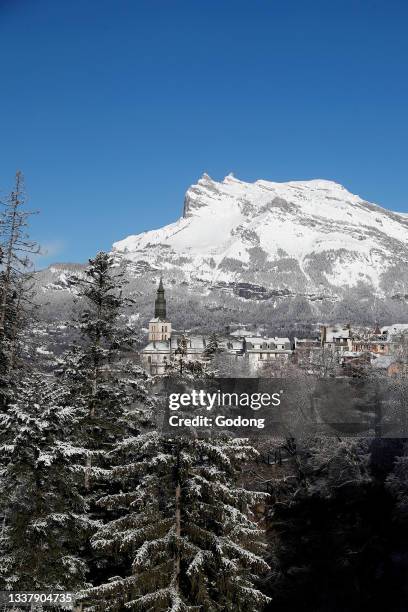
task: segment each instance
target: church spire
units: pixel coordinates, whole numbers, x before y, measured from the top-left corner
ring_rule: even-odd
[[[155,318],[160,318],[158,319],[166,320],[166,301],[164,295],[164,289],[162,279],[160,276],[159,288],[158,286],[155,302]]]

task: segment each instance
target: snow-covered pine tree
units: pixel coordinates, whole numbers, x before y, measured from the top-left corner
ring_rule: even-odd
[[[32,314],[33,306],[31,300],[31,280],[30,271],[33,266],[29,256],[40,252],[37,244],[29,238],[27,231],[28,222],[30,217],[33,213],[25,209],[25,198],[23,177],[21,172],[17,172],[14,189],[8,197],[0,202],[0,407],[4,408],[13,396],[14,382],[13,372],[18,368],[18,361],[21,333],[27,322],[28,315]]]
[[[209,337],[205,348],[203,353],[203,357],[207,359],[211,359],[214,355],[222,351],[221,350],[219,340],[217,335],[214,331]]]
[[[210,375],[210,372],[207,367],[208,364],[199,359],[189,360],[191,359],[181,361],[181,359],[176,357],[172,359],[167,363],[166,363],[164,376],[169,379],[187,380],[186,379],[192,380],[196,378],[201,378]]]
[[[114,514],[107,513],[95,503],[98,498],[112,492],[112,484],[105,476],[105,471],[111,467],[110,451],[118,441],[127,436],[134,436],[138,434],[142,425],[149,421],[152,403],[148,391],[148,378],[141,368],[126,358],[133,339],[133,330],[123,324],[123,309],[130,301],[122,296],[123,272],[115,267],[111,256],[100,252],[89,264],[84,276],[76,279],[81,315],[75,324],[81,335],[80,342],[76,343],[64,358],[60,371],[64,383],[69,387],[71,402],[84,407],[84,415],[80,424],[77,443],[88,450],[82,484],[82,489],[88,503],[90,515],[95,520],[110,520]],[[98,581],[105,572],[106,559],[97,556],[87,548],[86,554],[91,570],[92,579]],[[120,558],[116,562],[120,567]]]
[[[175,357],[172,363],[169,367],[171,368],[175,368],[178,366],[179,375],[182,376],[186,365],[188,362],[188,337],[184,334],[177,339],[177,348],[175,351]]]
[[[82,444],[86,445],[89,451],[85,476],[85,488],[91,490],[92,478],[97,478],[98,470],[102,455],[108,451],[117,438],[122,435],[126,427],[124,417],[125,407],[134,401],[137,374],[135,367],[132,375],[123,358],[131,343],[132,331],[119,323],[119,318],[128,300],[122,296],[123,280],[124,273],[114,267],[112,258],[108,253],[101,252],[91,259],[83,277],[75,277],[81,312],[79,319],[73,323],[81,335],[81,341],[73,346],[64,359],[61,370],[65,383],[69,385],[73,399],[78,398],[86,408],[86,415],[82,423]]]
[[[191,610],[249,612],[261,611],[268,600],[256,586],[258,579],[268,568],[263,558],[262,534],[251,512],[251,508],[264,494],[246,490],[238,484],[239,465],[255,456],[257,452],[243,440],[224,438],[209,440],[194,438],[169,439],[154,430],[120,442],[115,452],[117,465],[111,471],[111,479],[120,485],[120,492],[100,498],[99,505],[118,514],[118,518],[107,523],[93,537],[93,545],[99,553],[113,557],[126,554],[129,561],[127,571],[120,576],[111,576],[110,580],[84,593],[85,608],[90,604],[94,610],[121,610],[125,609],[156,612],[163,611],[181,612]]]
[[[3,442],[0,448],[1,457],[5,459],[0,482],[0,510],[2,517],[0,532],[0,584],[3,589],[27,590],[36,589],[52,590],[57,589],[70,590],[85,586],[86,567],[78,554],[86,537],[95,530],[95,524],[86,516],[86,504],[78,489],[77,475],[85,450],[74,446],[75,430],[80,421],[80,410],[69,405],[67,395],[60,386],[41,375],[32,373],[26,375],[7,411],[0,414],[0,424],[3,434]]]
[[[204,359],[201,358],[195,359],[188,355],[189,338],[184,334],[177,339],[177,347],[169,362],[166,363],[165,372],[165,376],[172,378],[184,378],[191,379],[206,376],[208,372],[207,368],[209,359],[209,355],[203,354]]]

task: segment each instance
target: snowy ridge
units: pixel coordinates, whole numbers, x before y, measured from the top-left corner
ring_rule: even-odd
[[[179,220],[162,228],[126,238],[113,244],[113,252],[119,258],[129,260],[142,270],[162,270],[170,276],[190,282],[200,281],[210,285],[222,283],[251,283],[278,291],[336,294],[341,289],[363,285],[381,296],[388,292],[399,293],[408,292],[408,217],[385,209],[349,192],[343,186],[328,180],[295,181],[281,183],[259,180],[253,183],[246,183],[229,174],[221,183],[204,174],[197,183],[188,189],[185,196],[183,215]]]

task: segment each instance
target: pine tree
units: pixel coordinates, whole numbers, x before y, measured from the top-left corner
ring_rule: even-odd
[[[175,365],[177,362],[179,373],[182,377],[185,367],[188,362],[188,337],[184,334],[177,339],[177,348],[175,351],[175,361],[173,362],[173,366],[171,365],[168,367],[176,367]]]
[[[215,332],[210,335],[207,343],[203,353],[203,357],[207,359],[212,359],[214,355],[220,352],[221,352],[219,341],[217,334]]]
[[[251,513],[251,508],[263,495],[246,490],[237,484],[240,463],[253,457],[256,452],[243,440],[221,439],[207,440],[193,439],[169,439],[153,430],[137,436],[129,438],[120,443],[116,450],[116,466],[110,471],[110,480],[120,484],[120,492],[100,498],[99,505],[118,513],[118,518],[107,523],[93,537],[93,545],[99,553],[112,556],[126,555],[128,559],[127,573],[121,576],[111,576],[111,580],[86,592],[83,597],[98,610],[119,610],[123,609],[161,611],[205,610],[211,612],[216,610],[256,612],[262,610],[268,599],[255,586],[257,579],[268,568],[262,557],[261,533]]]
[[[44,589],[58,589],[69,590],[85,586],[86,566],[77,553],[86,538],[96,527],[86,514],[86,504],[78,489],[77,478],[80,461],[86,451],[73,445],[75,430],[80,421],[80,410],[69,405],[66,392],[59,386],[39,374],[29,374],[20,384],[16,398],[9,406],[7,412],[0,415],[0,420],[4,441],[0,449],[5,465],[0,483],[0,506],[3,522],[0,534],[0,577],[2,588],[19,590]]]
[[[167,362],[165,368],[164,377],[169,379],[192,380],[199,378],[207,377],[210,373],[207,368],[207,364],[201,360],[196,359],[192,360],[185,360],[181,357],[177,357]]]
[[[18,366],[17,361],[20,345],[20,336],[27,323],[28,318],[32,313],[33,306],[31,300],[32,295],[30,271],[32,267],[30,255],[39,253],[39,246],[29,238],[27,231],[28,222],[30,217],[33,213],[25,210],[25,197],[23,175],[17,171],[15,188],[7,198],[1,202],[0,219],[0,363],[0,405],[4,407],[11,398],[13,393],[13,372]]]
[[[129,435],[137,435],[143,423],[149,422],[151,405],[147,387],[148,377],[142,369],[126,358],[132,342],[133,331],[122,323],[123,310],[130,301],[122,296],[124,272],[115,268],[112,257],[105,253],[99,253],[89,264],[84,276],[76,279],[76,286],[82,311],[78,321],[74,322],[81,335],[80,342],[74,344],[63,360],[59,373],[70,390],[70,401],[75,404],[79,403],[84,409],[78,432],[77,444],[87,449],[82,485],[82,490],[89,506],[89,514],[95,520],[109,520],[116,515],[96,505],[98,498],[112,492],[112,485],[105,477],[105,473],[111,466],[110,452],[118,441]],[[88,547],[84,554],[90,566],[92,578],[99,581],[105,574],[107,562],[103,555],[97,557]],[[121,560],[117,558],[117,564],[120,568]]]
[[[85,480],[85,488],[90,490],[92,476],[98,477],[98,458],[109,450],[110,446],[125,430],[124,410],[133,400],[133,392],[129,394],[129,389],[132,385],[130,373],[126,371],[126,380],[124,380],[124,364],[121,360],[131,343],[130,331],[119,324],[119,318],[128,300],[122,297],[123,280],[123,272],[115,270],[113,258],[106,253],[101,252],[91,259],[83,277],[74,277],[82,311],[79,320],[73,323],[81,335],[81,341],[73,346],[64,359],[60,371],[66,384],[70,386],[72,397],[80,400],[86,408],[86,414],[82,423],[82,442],[89,450]]]

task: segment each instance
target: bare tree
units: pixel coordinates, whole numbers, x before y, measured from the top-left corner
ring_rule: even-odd
[[[339,353],[334,349],[323,346],[321,350],[312,353],[311,360],[311,369],[321,378],[334,378],[339,367]]]

